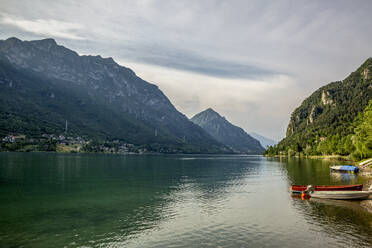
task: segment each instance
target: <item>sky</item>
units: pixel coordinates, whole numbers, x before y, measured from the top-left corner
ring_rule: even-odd
[[[71,0],[32,0],[0,0],[0,39],[15,37],[25,40],[53,38],[60,44],[76,51],[80,54],[100,55],[104,57],[113,57],[116,62],[132,69],[143,79],[159,86],[179,111],[190,117],[207,108],[211,107],[234,124],[240,126],[248,132],[255,132],[278,141],[284,137],[291,113],[307,96],[320,87],[330,82],[342,80],[361,65],[367,58],[372,56],[372,0],[295,1],[235,0],[222,1],[216,0],[139,0],[135,1]]]

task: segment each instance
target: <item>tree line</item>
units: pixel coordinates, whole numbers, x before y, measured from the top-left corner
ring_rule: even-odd
[[[277,145],[268,147],[264,154],[269,156],[278,155],[298,156],[303,155],[307,156],[316,155],[348,155],[354,160],[360,160],[366,158],[372,157],[372,99],[363,112],[359,114],[350,127],[346,129],[351,130],[350,134],[344,135],[339,133],[321,137],[318,135],[309,135],[307,140],[301,140],[299,135],[294,134],[296,137],[291,137],[291,141],[285,139]]]

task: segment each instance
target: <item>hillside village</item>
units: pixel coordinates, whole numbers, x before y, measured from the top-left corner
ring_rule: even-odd
[[[147,148],[140,147],[133,144],[117,140],[101,142],[95,141],[78,136],[69,136],[65,134],[43,134],[39,137],[29,137],[23,134],[11,133],[1,139],[0,147],[0,151],[20,151],[24,152],[41,151],[72,153],[84,153],[95,152],[106,153],[129,154],[142,154],[147,152]]]

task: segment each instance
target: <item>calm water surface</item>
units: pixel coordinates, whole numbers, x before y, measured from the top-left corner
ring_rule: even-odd
[[[325,161],[292,159],[288,160],[269,159],[257,156],[127,156],[105,155],[78,155],[7,153],[0,153],[0,247],[318,247],[372,247],[372,216],[361,209],[357,203],[337,201],[305,201],[290,197],[288,190],[289,184],[346,184],[363,182],[364,178],[349,175],[345,177],[330,175],[329,170],[330,163]]]

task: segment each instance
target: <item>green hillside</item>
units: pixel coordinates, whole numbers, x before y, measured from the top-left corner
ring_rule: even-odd
[[[333,154],[346,155],[353,154],[356,159],[368,156],[366,152],[362,153],[357,148],[359,141],[365,141],[361,136],[357,141],[358,132],[360,136],[368,126],[365,119],[368,119],[369,111],[367,106],[372,98],[372,58],[369,58],[354,72],[342,81],[333,82],[317,90],[309,97],[292,113],[288,127],[286,137],[275,146],[268,148],[265,154],[287,154],[292,155],[296,153],[301,153],[307,155],[328,155]]]

